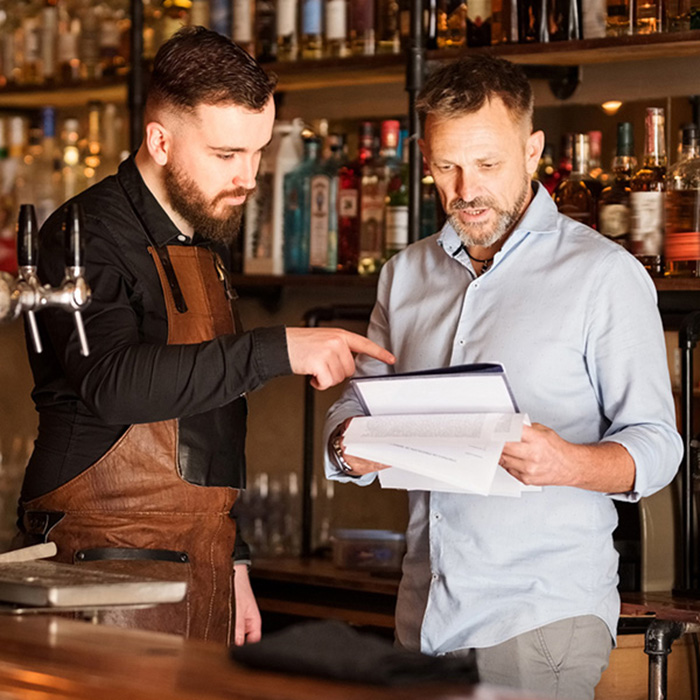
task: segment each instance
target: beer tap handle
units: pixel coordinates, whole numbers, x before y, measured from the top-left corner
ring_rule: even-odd
[[[17,249],[20,278],[33,287],[37,284],[36,275],[38,256],[38,235],[36,214],[33,204],[21,204],[17,224]],[[40,354],[43,349],[34,311],[28,310],[26,314],[30,333],[35,351]]]
[[[66,271],[66,275],[76,283],[84,278],[84,252],[83,221],[82,210],[79,204],[72,202],[67,208],[64,224],[64,236]],[[87,357],[90,352],[81,312],[78,308],[74,313],[74,319],[81,347],[81,355]]]

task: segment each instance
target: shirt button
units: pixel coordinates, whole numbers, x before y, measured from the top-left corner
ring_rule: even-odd
[[[465,344],[465,340],[463,339],[461,339],[458,341],[460,346],[464,346]]]
[[[474,282],[472,286],[475,288],[478,288],[479,287],[479,283],[478,282]]]
[[[432,578],[433,581],[437,581],[439,579],[439,575],[437,573],[433,573],[431,578]]]
[[[188,239],[187,238],[184,234],[179,234],[177,237],[178,241],[183,242],[184,242]]]
[[[441,517],[440,513],[435,512],[434,514],[433,512],[433,516],[435,520],[440,520],[441,518]]]

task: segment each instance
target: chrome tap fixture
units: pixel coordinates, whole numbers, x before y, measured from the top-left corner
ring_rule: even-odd
[[[17,226],[17,244],[19,271],[17,279],[4,272],[0,272],[0,322],[13,321],[22,313],[26,314],[29,331],[35,351],[40,354],[43,350],[35,313],[46,307],[57,307],[73,314],[83,357],[90,353],[81,312],[89,304],[91,292],[84,276],[84,249],[82,212],[78,204],[72,203],[66,207],[63,228],[66,256],[65,276],[60,286],[55,288],[41,284],[37,274],[38,248],[38,229],[34,206],[30,204],[21,204]]]

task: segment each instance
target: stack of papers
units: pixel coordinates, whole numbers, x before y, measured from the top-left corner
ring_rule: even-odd
[[[369,416],[354,418],[344,436],[346,454],[388,465],[389,469],[379,471],[380,484],[386,488],[411,489],[470,493],[519,497],[523,491],[539,491],[541,487],[525,486],[497,464],[505,442],[521,440],[523,424],[528,424],[527,416],[518,412],[503,366],[499,364],[481,364],[454,367],[428,372],[353,379],[350,383]]]

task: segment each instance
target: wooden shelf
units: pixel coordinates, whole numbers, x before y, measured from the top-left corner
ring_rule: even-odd
[[[512,44],[472,49],[428,51],[428,60],[447,60],[460,57],[469,53],[487,53],[500,56],[516,63],[522,64],[567,66],[628,61],[637,61],[700,55],[700,30],[693,31],[630,36],[530,44]]]
[[[53,106],[61,108],[85,106],[89,101],[97,100],[105,102],[125,103],[127,98],[127,84],[125,79],[107,82],[91,82],[74,86],[48,87],[26,87],[7,89],[0,89],[0,108],[28,109],[46,106]]]
[[[700,292],[700,278],[666,277],[668,278],[655,278],[654,281],[657,291],[662,292]]]

